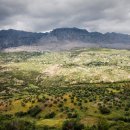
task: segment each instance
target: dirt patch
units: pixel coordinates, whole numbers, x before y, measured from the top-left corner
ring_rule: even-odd
[[[43,73],[48,76],[53,76],[58,74],[59,70],[61,67],[62,66],[58,64],[54,64],[56,65],[53,65],[46,69]]]

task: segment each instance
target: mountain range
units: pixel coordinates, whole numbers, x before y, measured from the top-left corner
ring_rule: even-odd
[[[105,34],[98,32],[88,32],[87,30],[83,29],[75,28],[75,27],[73,28],[57,28],[49,32],[43,33],[30,32],[15,30],[11,29],[7,30],[1,30],[0,33],[0,50],[2,50],[8,48],[24,46],[43,46],[43,48],[46,46],[53,46],[54,44],[56,45],[55,47],[61,46],[65,47],[65,45],[70,45],[67,43],[76,43],[75,46],[75,47],[82,46],[86,46],[88,45],[95,46],[93,45],[106,47],[121,48],[125,48],[130,49],[130,35],[112,32],[113,33],[105,33]],[[73,46],[72,44],[71,46]]]

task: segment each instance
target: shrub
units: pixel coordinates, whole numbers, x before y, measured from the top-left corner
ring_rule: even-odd
[[[68,120],[64,122],[62,128],[62,130],[82,130],[84,127],[84,125],[79,123],[79,122],[71,120],[72,121],[68,121]]]
[[[36,130],[35,127],[35,125],[34,124],[27,121],[19,120],[8,120],[1,122],[0,129],[1,130]]]
[[[102,106],[100,107],[99,108],[100,112],[103,114],[110,114],[110,112],[109,108],[105,107],[106,106]]]
[[[56,114],[54,113],[56,112],[51,112],[45,115],[46,120],[47,119],[52,118],[54,118]]]
[[[101,117],[98,121],[98,122],[97,126],[98,130],[109,130],[109,126],[110,127],[106,119],[102,118]]]
[[[57,107],[63,107],[63,104],[61,103],[57,105],[59,106]]]
[[[89,100],[84,100],[84,103],[87,103],[88,101]]]
[[[125,107],[124,111],[125,109],[125,111],[129,111],[129,107]]]
[[[15,116],[20,117],[24,116],[28,113],[24,112],[20,111],[20,112],[15,113]]]
[[[41,112],[41,108],[38,107],[40,106],[36,106],[34,107],[29,109],[27,113],[31,116],[34,117],[39,113]]]
[[[58,130],[54,127],[52,127],[45,125],[46,126],[36,128],[36,130]]]
[[[69,118],[77,118],[78,115],[75,113],[68,113],[67,116]]]
[[[68,100],[65,98],[64,101],[65,102]]]

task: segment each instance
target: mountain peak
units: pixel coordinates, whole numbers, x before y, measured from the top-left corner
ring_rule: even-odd
[[[89,32],[85,29],[80,29],[75,27],[71,28],[66,27],[62,28],[58,28],[54,29],[51,31],[52,33],[55,32],[66,32],[64,31],[69,32],[82,32],[87,33]]]
[[[102,44],[106,45],[107,44],[122,44],[122,46],[127,45],[129,45],[130,47],[130,35],[123,34],[117,33],[107,33],[103,34],[99,32],[89,32],[85,29],[81,29],[74,27],[72,28],[57,28],[47,33],[35,33],[23,31],[15,30],[11,29],[2,31],[1,29],[0,34],[0,49],[2,49],[10,47],[15,47],[25,45],[34,45],[53,43],[66,43],[66,41],[69,42],[77,42],[78,44],[82,43],[86,44],[88,43],[92,44],[94,43],[98,45]]]

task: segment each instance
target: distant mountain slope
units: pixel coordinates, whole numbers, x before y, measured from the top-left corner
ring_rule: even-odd
[[[59,41],[64,40],[75,41],[79,41],[91,43],[101,43],[99,42],[104,43],[130,43],[130,35],[125,34],[113,33],[115,32],[111,33],[107,33],[103,34],[98,32],[88,32],[87,30],[75,28],[60,28],[58,29],[54,29],[54,30],[50,32],[50,36],[54,36],[53,37],[55,36]]]
[[[40,33],[36,33],[21,31],[10,29],[8,30],[1,30],[0,33],[0,49],[5,48],[11,47],[15,47],[23,45],[33,45],[31,44],[35,43],[45,35],[47,34]]]
[[[9,29],[10,30],[1,30],[0,33],[0,49],[2,49],[12,47],[16,47],[25,45],[43,45],[51,43],[58,43],[61,45],[65,44],[67,42],[75,42],[80,44],[81,43],[93,43],[98,45],[103,44],[105,45],[110,44],[119,44],[123,46],[128,45],[130,45],[130,35],[124,34],[114,33],[107,33],[103,34],[98,32],[88,32],[88,31],[84,29],[72,28],[58,28],[53,30],[48,33],[36,33],[21,31]]]

